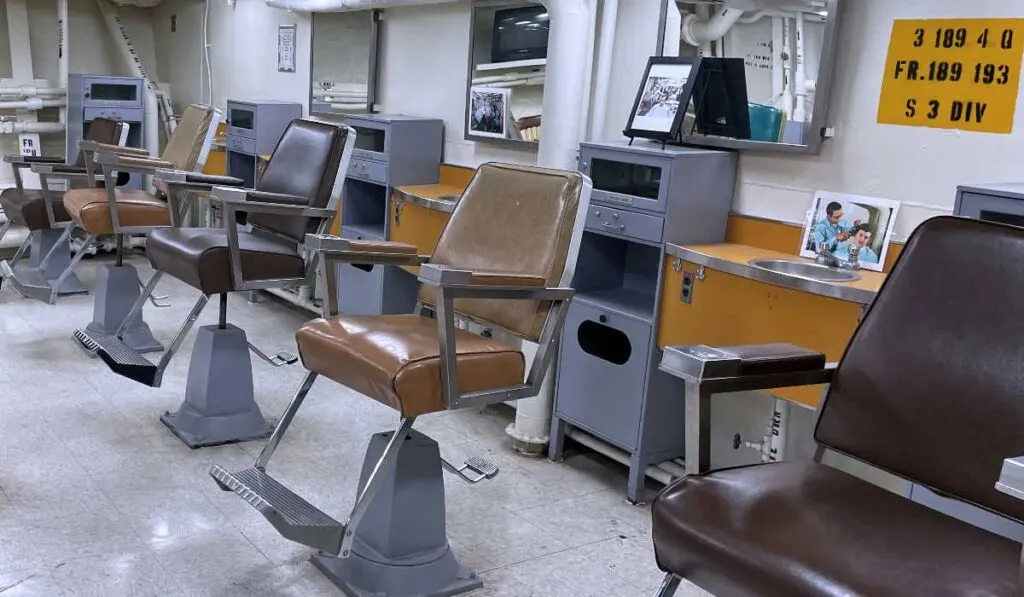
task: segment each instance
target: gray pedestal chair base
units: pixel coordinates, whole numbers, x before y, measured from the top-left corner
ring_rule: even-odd
[[[379,491],[356,530],[351,554],[346,559],[322,553],[312,556],[312,563],[346,593],[355,597],[445,597],[471,591],[483,586],[482,580],[473,572],[459,564],[447,541],[445,530],[445,506],[441,459],[438,444],[432,439],[414,430],[405,441],[396,459],[395,465],[382,481]],[[365,456],[359,486],[361,491],[392,434],[379,432],[372,437]]]
[[[93,321],[85,327],[94,335],[113,335],[131,311],[133,306],[140,296],[140,278],[137,271],[133,266],[125,264],[120,266],[108,265],[100,268],[98,272],[95,294]],[[143,319],[140,311],[130,323],[122,339],[127,346],[139,353],[158,352],[163,350],[162,344],[155,339],[148,325]]]
[[[246,334],[241,328],[229,324],[224,328],[212,325],[199,328],[191,355],[184,401],[176,412],[168,412],[161,416],[161,421],[178,437],[191,448],[197,448],[267,438],[272,430],[272,425],[265,420],[254,396],[251,359]]]

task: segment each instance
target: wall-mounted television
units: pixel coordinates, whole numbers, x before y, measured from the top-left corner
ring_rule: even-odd
[[[549,17],[547,9],[541,5],[528,7],[499,10],[495,11],[491,54],[492,62],[505,62],[546,58],[549,33]]]

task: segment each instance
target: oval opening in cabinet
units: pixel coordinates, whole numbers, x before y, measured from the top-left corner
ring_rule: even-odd
[[[594,321],[587,320],[581,323],[577,331],[577,340],[581,349],[588,354],[617,365],[624,365],[629,361],[632,350],[632,345],[627,335],[619,330]]]

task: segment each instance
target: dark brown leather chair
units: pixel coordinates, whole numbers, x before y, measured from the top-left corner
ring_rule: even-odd
[[[7,217],[7,222],[0,227],[0,241],[13,225],[26,226],[30,232],[12,259],[4,264],[0,270],[0,276],[5,276],[7,271],[14,272],[19,260],[31,246],[31,260],[27,267],[39,269],[39,277],[46,280],[56,280],[70,262],[70,251],[61,250],[50,254],[61,235],[61,228],[68,225],[70,218],[62,203],[64,192],[49,188],[49,181],[56,179],[69,180],[71,188],[90,188],[103,184],[99,169],[90,174],[87,169],[85,152],[79,151],[75,162],[68,165],[62,157],[28,156],[5,156],[4,161],[12,166],[16,186],[0,193],[0,206]],[[118,120],[103,118],[93,120],[86,135],[86,141],[121,146],[127,135],[128,125]],[[76,279],[68,277],[57,291],[60,295],[86,292],[85,287]],[[40,189],[24,189],[22,172],[26,169],[32,169],[40,175]]]
[[[417,417],[450,409],[467,408],[535,396],[548,369],[572,294],[571,284],[591,190],[590,179],[579,173],[500,164],[481,165],[458,202],[431,256],[418,255],[415,247],[403,243],[351,241],[324,235],[308,235],[306,245],[326,259],[327,296],[324,318],[309,321],[295,334],[300,354],[308,374],[252,468],[234,473],[215,466],[210,473],[223,489],[232,490],[256,507],[285,538],[322,550],[313,563],[348,594],[453,595],[478,588],[483,582],[457,561],[446,540],[442,463],[436,442],[411,428]],[[336,521],[267,475],[266,467],[311,386],[321,375],[394,409],[402,419],[396,432],[375,434],[365,455],[358,496],[347,522]],[[421,306],[418,314],[373,316],[338,315],[335,266],[341,262],[362,266],[420,266]],[[456,313],[518,341],[514,344],[455,328]],[[540,344],[528,373],[518,338]]]
[[[255,189],[215,187],[211,194],[212,203],[221,207],[222,228],[188,228],[174,226],[151,231],[146,238],[147,255],[155,272],[124,321],[135,318],[161,279],[168,274],[197,289],[202,294],[159,362],[154,364],[126,345],[123,339],[126,323],[112,334],[87,334],[87,341],[98,346],[97,353],[113,372],[152,387],[161,386],[163,373],[211,296],[220,294],[219,325],[200,328],[192,354],[185,401],[177,412],[164,414],[160,419],[184,442],[194,448],[266,437],[270,430],[254,398],[249,344],[244,331],[227,323],[227,294],[231,292],[313,285],[319,260],[314,252],[307,255],[302,245],[306,233],[326,233],[334,217],[354,144],[354,130],[343,125],[297,118],[287,126]],[[174,178],[161,180],[172,188],[188,185],[188,175],[181,173]],[[251,230],[240,230],[236,215],[246,212]],[[257,355],[275,365],[280,363],[253,349]]]
[[[1024,353],[1024,229],[950,217],[928,220],[916,230],[834,371],[818,363],[819,379],[791,368],[773,373],[766,363],[752,377],[686,378],[701,394],[741,385],[747,389],[785,387],[801,376],[806,384],[832,378],[813,434],[819,447],[813,463],[786,462],[713,471],[679,480],[665,489],[653,503],[653,537],[657,563],[668,575],[660,595],[669,596],[683,577],[716,595],[745,596],[1012,596],[1021,594],[1021,544],[938,512],[820,463],[825,449],[841,453],[928,488],[942,496],[977,507],[1018,523],[1024,522],[1024,503],[994,489],[1004,458],[1024,454],[1024,375],[1020,364]]]

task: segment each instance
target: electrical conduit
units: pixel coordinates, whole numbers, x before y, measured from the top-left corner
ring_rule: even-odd
[[[707,42],[721,39],[738,20],[743,14],[743,10],[731,8],[723,8],[708,21],[703,21],[694,14],[688,14],[683,20],[681,31],[682,38],[689,44],[698,47]]]

